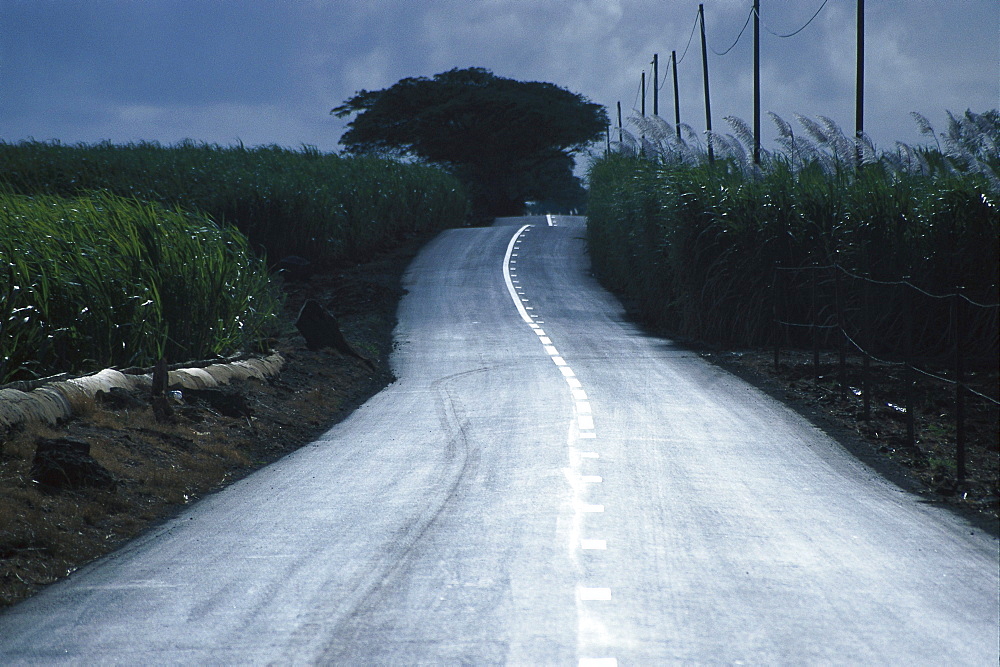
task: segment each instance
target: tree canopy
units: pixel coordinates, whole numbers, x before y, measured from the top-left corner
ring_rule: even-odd
[[[350,153],[385,153],[418,158],[450,168],[470,189],[475,210],[481,215],[520,214],[527,199],[569,202],[583,191],[572,172],[575,154],[603,135],[608,121],[604,107],[551,83],[519,81],[500,77],[483,68],[455,69],[429,77],[405,78],[383,91],[360,91],[330,112],[340,118],[357,113],[340,141]]]

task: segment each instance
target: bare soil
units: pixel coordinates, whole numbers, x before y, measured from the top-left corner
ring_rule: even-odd
[[[184,506],[235,481],[312,441],[393,380],[388,364],[402,272],[426,238],[414,238],[398,250],[368,263],[281,285],[286,298],[281,332],[272,345],[286,360],[280,376],[268,382],[248,381],[230,387],[247,414],[227,417],[203,401],[184,396],[174,407],[174,419],[164,423],[155,420],[148,396],[139,396],[135,405],[114,407],[95,401],[85,412],[58,426],[30,425],[0,435],[0,607],[14,604],[173,515]],[[70,437],[90,443],[90,455],[115,478],[115,489],[84,488],[66,491],[47,488],[32,480],[31,467],[38,438]],[[346,340],[362,355],[374,361],[375,369],[328,348],[311,352],[293,324],[300,308],[311,297],[337,317]]]
[[[918,379],[915,385],[913,408],[915,442],[909,440],[905,392],[911,380],[899,365],[871,364],[870,409],[866,419],[861,380],[863,367],[858,359],[849,360],[846,369],[846,391],[842,390],[838,354],[822,352],[817,369],[811,351],[781,351],[777,369],[773,350],[737,352],[702,352],[703,356],[746,379],[792,407],[839,440],[852,453],[885,476],[922,497],[923,502],[946,505],[996,536],[1000,532],[1000,443],[998,425],[1000,411],[994,402],[967,394],[965,401],[966,458],[964,479],[959,477],[956,454],[955,386]],[[966,379],[978,392],[996,399],[998,391],[997,370],[978,371]]]
[[[29,426],[0,436],[0,607],[13,604],[122,544],[191,503],[307,444],[393,380],[388,364],[402,272],[425,239],[414,239],[402,249],[369,263],[282,285],[286,296],[283,331],[273,345],[287,360],[280,377],[268,382],[248,381],[232,388],[249,406],[249,414],[230,418],[194,399],[177,406],[175,421],[156,422],[146,396],[136,406],[114,408],[96,402],[88,411],[57,427]],[[1000,505],[1000,455],[997,406],[981,402],[970,403],[967,476],[961,483],[955,476],[953,402],[947,389],[925,391],[919,399],[916,445],[907,442],[902,379],[890,369],[882,369],[872,419],[862,419],[860,397],[853,390],[842,396],[832,356],[823,356],[818,380],[809,353],[783,353],[782,365],[775,371],[771,351],[704,353],[705,357],[761,387],[831,433],[867,464],[932,502],[946,504],[996,535]],[[31,464],[38,438],[67,436],[84,440],[91,445],[91,455],[116,478],[115,489],[48,490],[31,479]],[[300,307],[307,298],[314,298],[337,316],[346,339],[362,354],[375,362],[376,370],[329,349],[310,351],[292,324]],[[977,377],[984,392],[996,396],[996,373]]]

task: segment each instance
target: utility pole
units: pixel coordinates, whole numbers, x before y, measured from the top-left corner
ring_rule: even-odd
[[[646,79],[645,70],[641,74],[641,116],[644,118],[646,114],[645,110],[646,108]]]
[[[653,68],[653,115],[658,117],[658,90],[659,86],[658,67],[658,54],[654,53],[652,62]]]
[[[676,51],[672,51],[671,57],[672,61],[673,80],[675,127],[677,137],[681,138],[680,121],[680,113],[678,87],[677,60],[676,55]]]
[[[621,103],[619,100],[617,103],[617,119],[619,142],[620,144],[623,143],[623,131],[622,116]]]
[[[699,14],[701,30],[701,45],[703,65],[703,73],[705,100],[706,122],[708,157],[710,163],[714,163],[714,153],[711,135],[712,130],[709,85],[709,80],[707,56],[707,47],[705,31],[704,10],[704,4],[699,4]]]
[[[856,87],[856,137],[858,140],[857,155],[859,166],[862,158],[860,140],[864,131],[864,26],[865,22],[864,13],[864,0],[858,0],[857,5],[857,64]]]
[[[753,123],[754,143],[753,160],[756,165],[760,164],[761,105],[760,76],[759,24],[759,0],[754,0],[753,10],[754,16],[754,115]]]

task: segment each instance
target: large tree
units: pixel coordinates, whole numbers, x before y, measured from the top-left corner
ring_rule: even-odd
[[[571,193],[578,197],[579,183],[572,172],[575,154],[603,135],[608,121],[604,107],[551,83],[525,82],[499,77],[482,68],[453,69],[431,77],[405,78],[387,89],[376,91],[362,90],[330,112],[341,118],[357,113],[340,141],[350,153],[384,153],[413,157],[450,168],[470,189],[475,211],[480,215],[520,215],[527,199],[559,201]]]

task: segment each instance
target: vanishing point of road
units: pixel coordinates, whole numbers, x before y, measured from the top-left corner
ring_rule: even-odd
[[[0,664],[504,664],[531,665],[815,664],[996,665],[1000,651],[1000,557],[996,538],[888,483],[795,412],[680,346],[646,335],[626,320],[619,304],[590,278],[582,217],[501,219],[494,227],[445,231],[412,263],[400,309],[393,363],[398,380],[314,443],[189,508],[132,543],[0,615]]]

